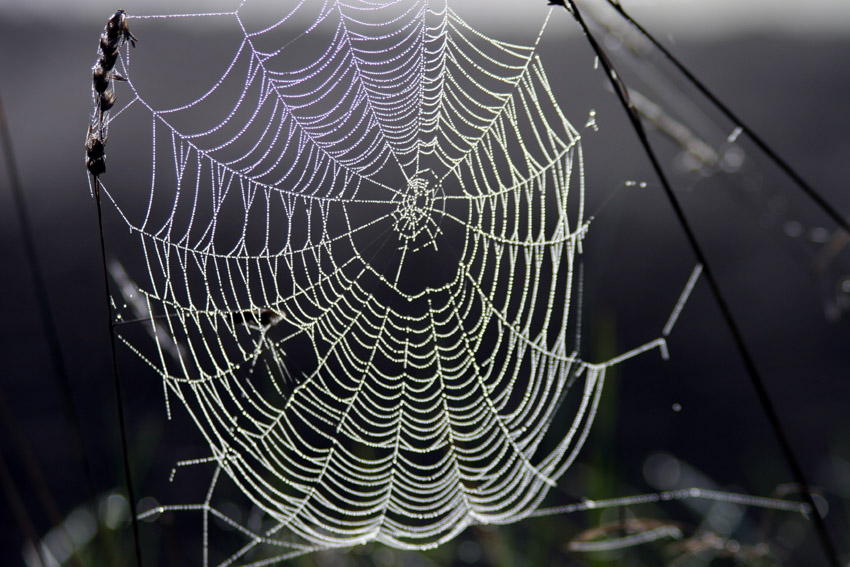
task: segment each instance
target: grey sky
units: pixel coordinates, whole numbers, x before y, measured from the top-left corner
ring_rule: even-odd
[[[758,32],[785,32],[799,34],[834,35],[850,33],[850,3],[846,0],[808,0],[803,4],[797,0],[622,0],[622,4],[645,24],[652,27],[658,33],[685,34],[689,37],[713,37]],[[182,13],[232,11],[239,0],[74,0],[71,8],[65,0],[0,0],[0,18],[8,21],[37,19],[48,22],[100,21],[107,14],[121,7],[134,14]],[[267,10],[270,16],[280,13],[281,5],[295,5],[294,0],[253,0],[254,13],[262,14]],[[496,14],[510,9],[510,5],[522,4],[526,6],[535,1],[544,6],[546,0],[487,0],[488,12]],[[512,18],[503,18],[506,23],[534,11],[525,9],[512,12]],[[458,0],[459,4],[480,2],[484,0]],[[585,3],[602,0],[580,0]]]

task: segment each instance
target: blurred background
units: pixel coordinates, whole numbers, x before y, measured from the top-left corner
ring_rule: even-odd
[[[144,14],[232,10],[232,3],[188,2],[66,3],[0,1],[0,92],[41,271],[68,379],[57,376],[42,318],[5,160],[0,175],[0,358],[3,362],[0,398],[0,472],[5,505],[0,507],[0,563],[7,565],[126,565],[133,561],[109,343],[95,205],[86,179],[83,144],[91,108],[91,70],[103,24],[117,8]],[[627,84],[664,109],[717,155],[703,162],[659,123],[650,136],[716,273],[805,472],[817,491],[844,565],[850,558],[850,414],[850,312],[850,256],[833,223],[807,199],[742,135],[691,88],[652,49],[635,48],[621,26],[589,0],[580,4],[599,19],[595,28]],[[704,280],[698,284],[669,341],[671,359],[665,363],[654,352],[628,361],[610,371],[600,411],[584,450],[546,503],[552,506],[694,486],[798,500],[790,472]],[[801,4],[793,1],[646,0],[621,3],[843,214],[850,214],[850,4],[824,0]],[[539,49],[562,109],[583,134],[589,211],[597,217],[584,248],[583,357],[603,361],[657,337],[696,262],[640,147],[575,23],[562,11],[555,13]],[[687,501],[534,518],[509,526],[472,528],[438,550],[414,554],[374,545],[308,555],[297,565],[828,565],[810,523],[802,516],[728,504]],[[167,422],[160,379],[118,345],[131,468],[139,501],[189,504],[202,499],[211,471],[181,471],[172,484],[168,474],[177,461],[205,456],[208,450],[184,416]],[[131,21],[141,51],[178,38],[188,47],[160,65],[178,65],[199,76],[229,60],[233,50],[220,28]],[[188,512],[141,523],[143,551],[147,565],[201,565],[201,517]],[[459,2],[465,17],[497,37],[528,43],[530,30],[545,17],[546,3],[501,1],[479,14],[477,4]],[[599,525],[623,525],[630,520],[680,529],[684,538],[603,552],[577,552],[569,546]],[[224,523],[211,526],[210,564],[222,561],[241,544]],[[120,172],[143,186],[150,175],[150,139],[140,132],[137,169]],[[257,512],[225,487],[221,498],[234,498],[228,515],[246,522]],[[107,255],[121,253],[109,244],[125,225],[106,214]],[[583,126],[594,110],[599,131]]]

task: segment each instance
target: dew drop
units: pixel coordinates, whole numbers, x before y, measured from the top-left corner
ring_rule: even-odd
[[[739,126],[737,126],[727,138],[728,143],[734,143],[738,138],[743,131],[743,129]]]
[[[600,131],[598,125],[596,121],[596,111],[593,109],[591,109],[588,114],[588,118],[584,128],[592,128],[596,132]]]

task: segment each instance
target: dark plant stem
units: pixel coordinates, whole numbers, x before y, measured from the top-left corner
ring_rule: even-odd
[[[97,176],[93,176],[94,194],[97,211],[105,300],[107,311],[114,386],[122,448],[123,465],[128,497],[137,563],[138,567],[142,567],[142,558],[135,495],[133,487],[125,422],[122,393],[118,370],[113,310],[109,290],[108,268],[107,268],[100,192],[101,186]]]
[[[777,411],[770,397],[728,304],[722,294],[712,269],[675,194],[650,144],[638,113],[628,100],[627,89],[584,20],[574,0],[566,0],[568,6],[564,5],[581,27],[603,68],[655,172],[694,253],[699,263],[703,265],[703,272],[727,326],[733,338],[755,391],[794,478],[800,485],[803,498],[811,507],[814,526],[830,565],[834,567],[840,567],[837,552],[815,502],[809,484],[782,425]]]
[[[657,48],[694,87],[755,143],[757,147],[783,171],[788,177],[840,227],[850,235],[850,223],[824,197],[802,178],[800,174],[786,161],[780,156],[737,115],[705,86],[700,80],[651,34],[628,14],[617,0],[608,0],[609,4]]]

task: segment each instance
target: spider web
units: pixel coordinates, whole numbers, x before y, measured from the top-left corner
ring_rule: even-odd
[[[478,32],[447,4],[403,0],[385,4],[354,2],[300,3],[274,23],[252,28],[244,2],[236,12],[208,15],[237,25],[242,39],[220,79],[198,99],[172,107],[156,105],[136,79],[128,50],[119,63],[129,91],[110,121],[136,112],[149,120],[152,144],[150,189],[143,196],[105,185],[103,190],[136,240],[148,274],[132,307],[149,334],[142,339],[120,338],[161,376],[169,413],[177,398],[209,445],[210,457],[178,464],[215,463],[216,469],[205,503],[149,509],[148,517],[169,509],[199,509],[234,525],[249,541],[227,564],[263,543],[283,548],[270,562],[311,550],[375,541],[402,548],[423,549],[447,541],[471,524],[506,524],[534,514],[551,488],[573,462],[593,422],[607,368],[655,347],[666,357],[665,341],[700,271],[695,271],[660,338],[608,361],[593,363],[580,359],[576,257],[592,221],[585,213],[585,181],[581,137],[557,102],[536,49],[549,17],[542,9],[540,31],[526,46],[497,40]],[[275,523],[261,532],[236,524],[209,503],[222,472]],[[305,62],[299,45],[322,32],[329,38],[319,56]],[[126,275],[115,278],[127,298],[137,291]],[[569,428],[549,428],[568,411]]]

